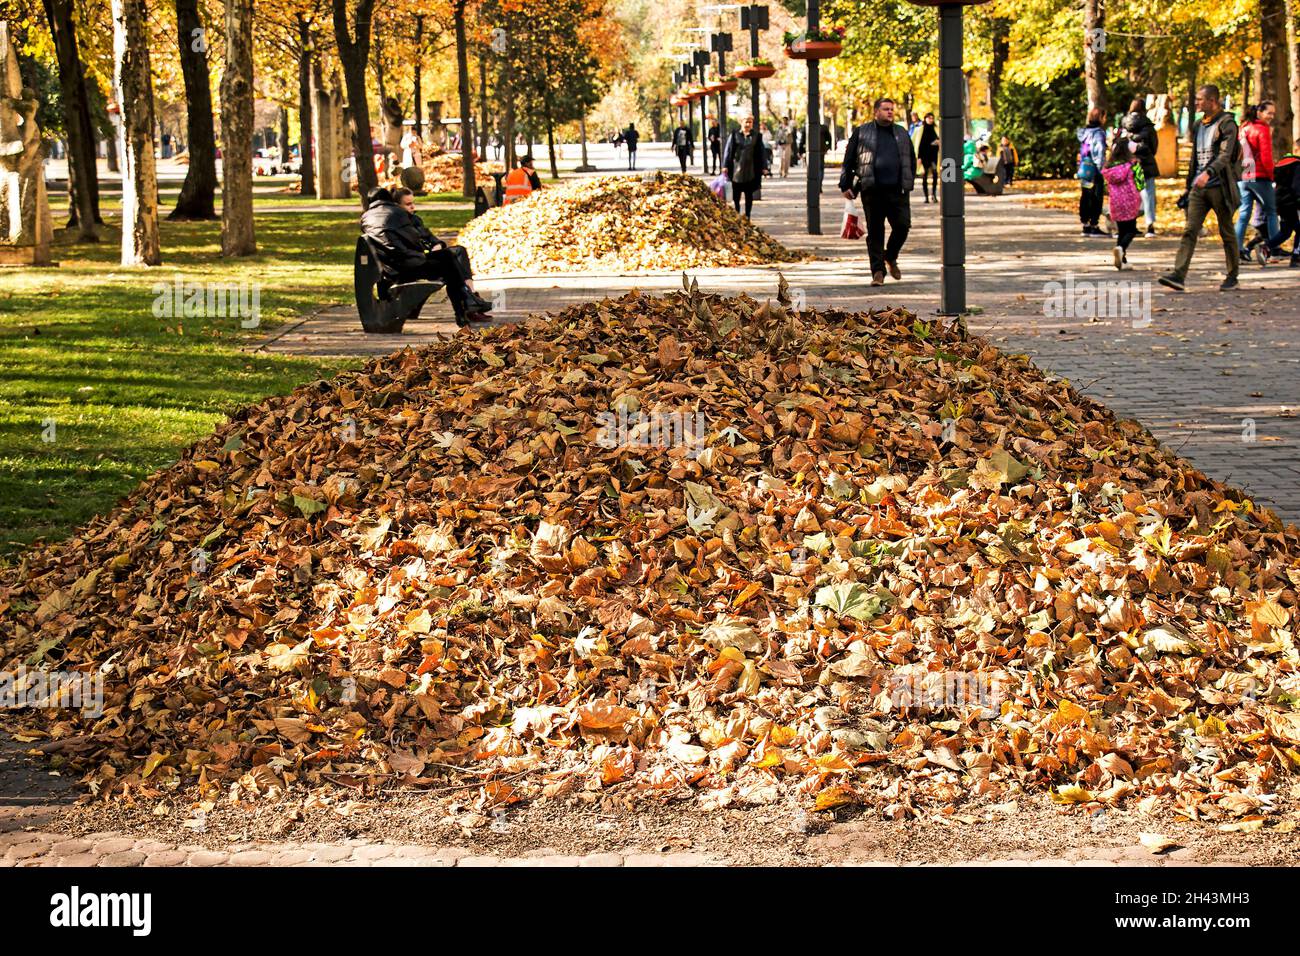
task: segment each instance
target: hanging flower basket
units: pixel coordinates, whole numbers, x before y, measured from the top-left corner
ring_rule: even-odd
[[[737,79],[734,77],[729,77],[717,84],[719,92],[731,92],[736,90],[739,84]]]
[[[693,101],[699,100],[700,99],[707,95],[705,87],[698,85],[688,88],[686,95]]]
[[[785,51],[787,58],[799,60],[819,60],[833,58],[839,56],[842,51],[842,44],[838,41],[810,40],[797,41],[786,47]]]
[[[764,79],[772,77],[776,71],[775,67],[770,64],[750,64],[737,67],[735,71],[735,75],[738,79]]]

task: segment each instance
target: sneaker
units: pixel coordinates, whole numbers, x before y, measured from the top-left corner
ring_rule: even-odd
[[[1254,247],[1254,257],[1257,263],[1262,267],[1267,266],[1269,259],[1269,252],[1268,247],[1262,243]]]
[[[1082,228],[1081,235],[1085,237],[1089,237],[1093,235],[1093,231],[1095,227],[1084,225]]]
[[[901,280],[902,276],[896,261],[886,262],[886,264],[889,274],[896,280]]]
[[[1239,285],[1238,278],[1234,275],[1230,275],[1224,279],[1219,288],[1220,291],[1228,291],[1237,289]]]
[[[1179,292],[1185,291],[1185,285],[1183,280],[1171,274],[1167,274],[1158,277],[1157,281],[1161,285]]]
[[[1132,267],[1127,259],[1125,254],[1122,259],[1122,263],[1121,268],[1126,271],[1131,271]]]
[[[871,285],[874,286],[883,286],[885,283],[885,274],[882,272],[873,273]]]
[[[1124,254],[1123,249],[1119,246],[1115,246],[1113,249],[1113,264],[1117,270],[1121,270],[1123,268],[1124,260]]]
[[[1153,238],[1157,236],[1156,230],[1154,226],[1148,226],[1144,236],[1147,238]]]
[[[1300,267],[1300,256],[1295,256],[1293,255],[1289,263],[1289,268],[1295,268]]]

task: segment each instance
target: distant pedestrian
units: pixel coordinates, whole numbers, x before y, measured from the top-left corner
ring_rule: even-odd
[[[1268,100],[1246,108],[1239,136],[1241,155],[1240,204],[1236,229],[1239,254],[1246,257],[1245,233],[1252,216],[1252,206],[1258,205],[1264,217],[1263,236],[1270,237],[1279,231],[1274,184],[1274,167],[1271,124],[1275,114],[1275,105]]]
[[[794,132],[791,122],[791,117],[786,116],[778,128],[776,134],[776,147],[780,156],[780,174],[783,179],[788,177],[793,149]]]
[[[1157,160],[1158,140],[1156,129],[1146,112],[1145,100],[1141,97],[1135,97],[1130,104],[1130,110],[1121,123],[1121,128],[1134,147],[1137,160],[1141,166],[1145,184],[1142,191],[1142,206],[1147,238],[1155,237],[1156,232],[1156,179],[1159,172]]]
[[[1089,111],[1087,125],[1076,132],[1079,145],[1077,177],[1080,183],[1079,216],[1082,226],[1082,234],[1086,237],[1110,237],[1098,225],[1102,213],[1104,189],[1101,171],[1105,164],[1106,150],[1105,111],[1097,107]]]
[[[1111,151],[1109,163],[1103,171],[1103,176],[1110,201],[1110,216],[1116,227],[1116,244],[1113,251],[1113,258],[1116,269],[1128,269],[1127,250],[1138,232],[1137,219],[1142,206],[1141,191],[1144,181],[1144,175],[1139,161],[1134,154],[1132,143],[1129,139],[1122,137],[1116,139]]]
[[[765,171],[766,153],[761,135],[755,128],[752,115],[747,115],[742,122],[741,129],[733,132],[728,139],[722,158],[722,165],[732,185],[733,201],[737,212],[741,212],[741,198],[744,198],[744,216],[751,219],[753,202],[761,197],[761,179]]]
[[[846,200],[861,196],[865,213],[868,251],[873,286],[883,286],[886,268],[895,280],[902,279],[897,260],[910,230],[910,193],[914,186],[916,157],[911,140],[904,127],[894,124],[894,100],[883,96],[875,102],[872,120],[854,129],[847,143],[839,187]],[[885,223],[891,228],[887,243],[885,239]]]
[[[1193,126],[1194,144],[1187,180],[1187,188],[1180,200],[1187,217],[1173,270],[1158,278],[1160,285],[1182,292],[1200,231],[1209,213],[1214,212],[1224,250],[1228,273],[1220,286],[1221,292],[1237,288],[1240,259],[1232,221],[1233,210],[1239,204],[1240,154],[1237,123],[1231,114],[1222,109],[1219,89],[1210,83],[1197,90],[1196,104],[1203,117]]]
[[[673,149],[679,160],[682,174],[686,174],[688,162],[693,152],[693,133],[683,120],[673,132]]]
[[[1018,166],[1018,152],[1007,136],[1003,135],[1000,139],[998,158],[998,168],[1001,181],[1004,187],[1012,184],[1016,167]]]
[[[922,168],[923,191],[925,195],[925,203],[939,200],[938,188],[939,147],[939,138],[934,114],[930,112],[924,116],[916,143],[917,155]]]
[[[622,132],[623,139],[627,146],[629,159],[629,170],[636,170],[636,158],[637,146],[639,139],[639,134],[633,123],[629,123],[628,127]]]
[[[1300,267],[1300,157],[1288,154],[1276,162],[1274,172],[1276,203],[1279,222],[1279,230],[1269,238],[1266,249],[1257,249],[1256,254],[1262,265],[1267,263],[1270,257],[1279,258],[1284,255],[1283,244],[1294,235],[1289,267]]]
[[[707,136],[707,152],[705,156],[706,172],[720,173],[721,167],[722,133],[719,123],[715,120],[709,125]],[[707,168],[711,157],[712,169]]]

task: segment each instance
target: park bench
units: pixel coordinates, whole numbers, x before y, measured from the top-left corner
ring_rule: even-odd
[[[354,286],[357,308],[365,332],[379,334],[400,334],[406,321],[417,318],[425,302],[435,293],[443,288],[443,283],[435,280],[420,280],[402,283],[393,283],[383,277],[378,260],[367,238],[361,235],[356,244],[354,264]]]

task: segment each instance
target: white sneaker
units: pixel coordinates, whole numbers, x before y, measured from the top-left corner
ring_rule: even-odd
[[[1114,265],[1117,270],[1123,270],[1124,256],[1123,249],[1118,245],[1113,248],[1113,261]]]

